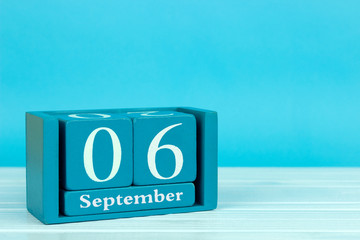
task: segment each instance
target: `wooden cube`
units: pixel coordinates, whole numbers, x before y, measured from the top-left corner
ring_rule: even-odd
[[[28,211],[45,224],[72,222],[163,214],[210,210],[216,208],[217,202],[217,113],[212,111],[190,108],[149,108],[147,109],[125,109],[31,112],[26,114],[27,204]]]

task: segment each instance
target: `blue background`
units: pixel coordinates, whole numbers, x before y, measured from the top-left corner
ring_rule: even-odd
[[[316,1],[312,0],[296,1],[259,0],[255,1],[186,0],[178,1],[119,1],[71,0],[53,1],[20,1],[0,0],[0,166],[25,166],[25,111],[44,110],[168,106],[192,106],[217,110],[219,114],[219,156],[220,166],[360,166],[360,1]]]

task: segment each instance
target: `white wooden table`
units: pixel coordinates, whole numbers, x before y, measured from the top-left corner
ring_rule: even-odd
[[[27,212],[25,204],[25,168],[0,168],[0,239],[86,239],[159,239],[235,239],[239,240],[256,239],[296,239],[360,239],[360,168],[219,168],[219,208],[213,211],[145,217],[88,222],[53,225],[44,225]]]

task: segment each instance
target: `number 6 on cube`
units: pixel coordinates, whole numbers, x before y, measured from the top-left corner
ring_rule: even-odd
[[[183,124],[182,123],[178,123],[170,126],[164,129],[158,133],[152,141],[149,147],[148,154],[148,164],[150,171],[154,177],[158,178],[159,179],[171,179],[177,176],[180,172],[182,168],[183,164],[183,155],[180,149],[177,147],[173,145],[164,145],[159,147],[159,145],[160,141],[165,134],[170,130],[175,127],[176,127]],[[161,150],[162,149],[167,149],[171,150],[174,154],[175,158],[175,169],[173,174],[169,177],[164,177],[159,174],[156,167],[156,163],[155,160],[157,151]]]
[[[159,112],[159,115],[141,115],[140,113],[131,115],[133,121],[134,135],[134,185],[147,185],[173,183],[191,182],[196,179],[196,123],[194,115],[178,112]]]

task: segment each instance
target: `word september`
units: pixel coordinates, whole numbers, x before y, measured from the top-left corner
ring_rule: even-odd
[[[155,209],[191,206],[195,203],[195,188],[193,183],[178,183],[176,184],[150,185],[148,186],[136,186],[120,188],[113,188],[92,190],[74,191],[62,191],[60,196],[62,199],[61,201],[64,207],[63,214],[69,216],[84,215],[88,214],[107,213],[123,212],[150,209]]]
[[[169,202],[176,201],[181,201],[181,196],[185,193],[181,192],[176,192],[175,194],[170,192],[165,195],[161,193],[158,193],[158,189],[154,189],[154,194],[127,196],[124,197],[119,194],[115,197],[96,198],[90,201],[91,197],[88,193],[80,196],[80,201],[85,204],[80,204],[80,208],[87,208],[91,206],[95,207],[99,207],[103,206],[103,211],[108,211],[110,206],[113,206],[116,202],[116,205],[120,206],[124,204],[126,205],[137,204],[142,204],[161,203],[165,200]]]

